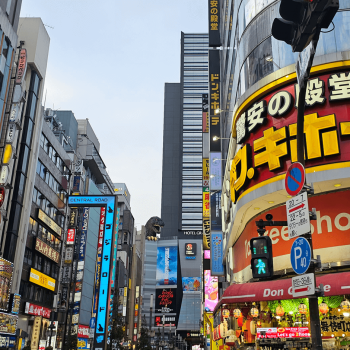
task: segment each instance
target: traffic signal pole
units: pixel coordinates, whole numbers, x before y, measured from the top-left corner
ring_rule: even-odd
[[[305,162],[304,127],[304,120],[305,102],[307,87],[307,83],[312,64],[313,56],[312,56],[307,73],[299,83],[298,107],[297,112],[297,161],[305,167]],[[312,350],[322,350],[322,341],[320,320],[319,316],[318,297],[321,293],[316,291],[315,295],[309,297],[310,326],[312,346]],[[309,241],[311,249],[311,259],[315,262],[313,249],[311,232],[303,236]],[[310,266],[308,273],[314,273],[315,285],[316,287],[315,266],[316,265],[313,261]],[[320,29],[313,41],[313,54],[316,50]]]

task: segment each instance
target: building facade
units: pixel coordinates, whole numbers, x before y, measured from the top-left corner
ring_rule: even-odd
[[[209,11],[218,12],[218,19],[209,15],[209,27],[212,35],[220,34],[218,40],[213,37],[213,51],[218,51],[217,59],[212,63],[220,66],[220,133],[224,175],[221,198],[223,241],[221,260],[225,267],[225,279],[230,284],[221,297],[214,311],[214,328],[222,322],[222,305],[235,303],[235,307],[243,312],[244,307],[253,308],[254,302],[260,312],[263,308],[272,314],[271,322],[265,322],[265,327],[280,327],[281,322],[272,302],[277,302],[291,315],[298,315],[298,309],[288,309],[286,301],[298,303],[290,291],[291,279],[295,274],[290,261],[291,247],[295,237],[291,237],[292,228],[277,226],[266,227],[265,234],[271,238],[272,244],[275,281],[263,282],[252,278],[250,239],[258,236],[255,222],[260,219],[264,220],[267,213],[273,215],[273,220],[286,221],[286,202],[291,198],[285,190],[285,176],[290,165],[297,161],[296,150],[296,125],[299,87],[296,80],[295,65],[298,53],[293,53],[290,46],[273,38],[271,34],[272,23],[279,11],[280,1],[269,1],[263,4],[253,0],[209,2]],[[316,220],[311,222],[310,228],[315,256],[320,254],[323,270],[316,273],[316,284],[327,283],[328,287],[323,300],[328,306],[331,317],[337,322],[344,318],[347,323],[349,315],[336,307],[340,305],[346,282],[338,286],[335,281],[345,281],[349,273],[349,241],[342,236],[350,231],[347,199],[349,188],[349,168],[348,160],[349,148],[348,129],[350,116],[346,108],[350,95],[346,92],[349,85],[349,44],[344,38],[348,30],[349,7],[347,2],[340,0],[340,7],[334,19],[334,29],[330,28],[328,33],[321,33],[307,89],[304,118],[306,184],[313,184],[314,194],[307,197],[309,208],[315,208]],[[337,337],[340,332],[329,329],[326,316],[322,330],[323,343],[329,342],[336,346],[333,340],[326,340],[328,336]],[[261,342],[259,331],[249,331],[239,338],[244,343]],[[283,327],[300,327],[290,319]],[[328,300],[338,297],[340,302],[333,305]],[[244,317],[245,328],[250,325],[249,316]],[[306,326],[305,335],[310,337],[310,327]],[[218,337],[215,344],[222,344],[223,340]],[[304,313],[308,318],[309,310],[307,305]],[[350,333],[344,332],[341,336],[347,338]],[[208,100],[212,104],[212,89]],[[281,346],[286,346],[286,341],[282,341]],[[273,287],[280,283],[278,290]],[[216,19],[219,26],[214,26]],[[264,345],[269,346],[267,340]]]

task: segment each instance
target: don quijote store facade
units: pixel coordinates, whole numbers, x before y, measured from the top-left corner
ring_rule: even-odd
[[[295,276],[290,260],[290,252],[294,239],[288,239],[288,227],[274,226],[266,227],[265,235],[269,235],[272,241],[274,264],[274,280],[256,281],[252,277],[249,239],[258,236],[256,222],[270,213],[275,221],[287,221],[285,201],[290,199],[284,187],[285,175],[289,166],[297,161],[296,132],[298,95],[297,74],[293,73],[266,84],[246,98],[234,111],[230,144],[222,192],[222,211],[224,234],[224,261],[226,265],[226,278],[229,283],[214,311],[214,338],[226,338],[226,345],[247,346],[254,348],[269,347],[275,341],[277,347],[307,347],[310,340],[308,298],[293,299],[291,277]],[[317,285],[324,284],[325,297],[319,298],[322,339],[326,348],[342,349],[350,343],[350,119],[350,60],[313,66],[306,96],[304,135],[305,139],[305,158],[306,182],[314,186],[314,194],[308,197],[309,209],[316,208],[317,219],[310,222],[315,257],[321,255],[322,269],[316,273]]]

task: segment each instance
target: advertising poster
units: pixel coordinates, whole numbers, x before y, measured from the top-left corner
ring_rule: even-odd
[[[175,313],[176,311],[176,288],[168,288],[166,289],[156,289],[155,311],[157,313]]]
[[[199,277],[184,277],[183,276],[182,281],[183,292],[199,292],[201,289],[201,278]]]
[[[210,195],[209,186],[205,186],[204,188],[203,186],[203,217],[209,217],[210,215]]]
[[[210,152],[210,190],[213,191],[221,191],[222,187],[222,164],[221,159],[222,157],[221,152]]]
[[[12,279],[13,269],[14,264],[4,259],[0,258],[0,297],[1,295],[0,302],[0,310],[7,311],[8,311],[9,305],[10,291]]]
[[[210,202],[211,210],[211,230],[221,230],[222,228],[221,208],[221,191],[219,191],[212,194],[211,195],[211,204]]]
[[[14,335],[16,332],[17,326],[18,316],[8,314],[4,313],[0,313],[0,333],[5,334],[9,334]]]
[[[213,231],[211,235],[211,274],[214,276],[223,276],[224,274],[223,257],[223,236],[222,231]]]
[[[205,270],[204,273],[204,280],[205,302],[205,310],[208,311],[213,311],[215,307],[218,302],[218,277],[214,276],[211,276],[211,271],[209,270]]]
[[[88,339],[82,338],[77,338],[77,348],[80,349],[89,349],[88,344]]]
[[[157,262],[156,281],[156,285],[158,286],[173,285],[177,285],[177,247],[157,247]]]

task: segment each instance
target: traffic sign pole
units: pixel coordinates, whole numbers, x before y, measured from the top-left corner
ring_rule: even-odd
[[[299,54],[299,65],[301,63],[308,67],[304,72],[302,79],[299,79],[299,84],[298,109],[297,114],[297,158],[298,162],[305,166],[305,161],[304,157],[305,153],[304,138],[304,121],[305,99],[307,87],[307,83],[311,68],[319,37],[319,30],[318,35],[314,37],[313,44],[313,53],[308,58],[309,62],[302,62],[303,56]],[[312,344],[312,350],[322,350],[322,339],[317,296],[310,296],[309,299],[310,321],[310,325]],[[311,258],[314,259],[311,232],[302,236],[309,242],[311,249]],[[315,265],[313,263],[307,272],[314,274],[314,282],[316,286],[315,271]],[[305,54],[304,57],[308,57]],[[297,67],[296,66],[298,72],[298,65]]]

